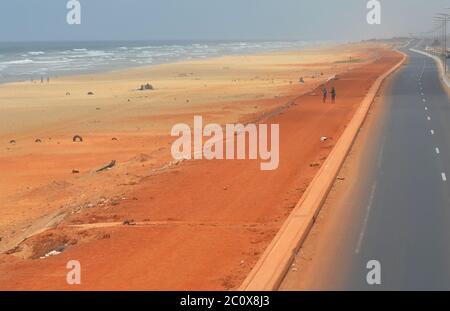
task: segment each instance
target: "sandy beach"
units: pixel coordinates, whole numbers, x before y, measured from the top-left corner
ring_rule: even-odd
[[[79,260],[83,268],[83,283],[75,289],[90,290],[229,290],[238,288],[297,202],[324,161],[373,82],[402,58],[385,44],[361,43],[317,49],[242,56],[232,56],[138,68],[101,74],[53,78],[47,83],[20,82],[0,85],[0,250],[0,290],[71,290],[66,281],[66,263],[73,259]],[[218,124],[257,122],[280,125],[280,166],[276,171],[262,172],[257,161],[173,161],[170,150],[174,138],[169,135],[175,123],[192,124],[194,115],[202,115],[205,122]],[[338,91],[337,104],[322,103],[320,89],[323,84],[328,88],[334,86]],[[112,169],[100,172],[95,171],[114,160],[116,164]],[[41,259],[56,249],[64,250],[60,254]],[[141,91],[139,86],[150,83],[154,89]],[[82,136],[84,142],[72,142],[74,135]],[[329,137],[322,143],[320,137]]]

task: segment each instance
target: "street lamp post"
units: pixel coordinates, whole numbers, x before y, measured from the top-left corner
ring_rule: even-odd
[[[449,14],[442,13],[438,13],[434,20],[440,20],[443,24],[443,51],[442,55],[443,59],[444,73],[447,74],[447,21],[450,16]]]
[[[446,74],[447,72],[447,23],[450,17],[450,15],[445,13],[439,14],[444,17],[444,31],[443,29],[444,35],[444,70]],[[447,9],[449,9],[448,7]]]
[[[439,32],[440,32],[442,26],[443,29],[444,25],[444,19],[440,16],[436,16],[433,18],[433,22],[436,23],[437,26],[436,27],[434,36],[436,37],[434,39],[437,44],[440,40],[441,41]],[[442,45],[444,44],[442,39],[441,49],[436,48],[435,50],[436,54],[440,53],[442,57],[443,51],[442,53],[443,49]],[[441,50],[441,52],[438,51]]]

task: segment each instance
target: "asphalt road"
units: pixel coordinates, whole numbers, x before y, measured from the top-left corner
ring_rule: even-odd
[[[363,146],[354,151],[353,158],[347,161],[349,165],[358,165],[358,170],[346,177],[345,186],[337,187],[333,195],[344,199],[328,199],[324,222],[306,245],[310,250],[307,268],[302,268],[303,263],[299,260],[298,267],[290,271],[280,289],[287,290],[450,290],[450,101],[439,80],[437,65],[431,58],[404,50],[410,57],[408,64],[392,77],[383,98],[377,105],[381,105],[385,111],[365,125],[363,137],[358,138]],[[380,263],[381,285],[369,285],[367,281],[368,270],[367,265],[373,259]]]

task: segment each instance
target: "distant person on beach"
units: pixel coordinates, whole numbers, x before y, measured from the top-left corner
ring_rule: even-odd
[[[50,83],[50,77],[47,77],[47,83]]]
[[[43,76],[41,76],[41,83],[43,83]]]
[[[332,87],[331,91],[332,101],[334,103],[336,99],[336,95],[337,95],[335,87]]]
[[[324,104],[325,103],[327,99],[327,93],[328,93],[326,88],[324,88],[322,89],[323,99]]]

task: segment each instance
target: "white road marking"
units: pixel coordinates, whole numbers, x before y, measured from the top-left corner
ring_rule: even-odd
[[[427,118],[428,121],[431,121],[431,117],[429,115]]]
[[[422,99],[423,102],[426,102],[426,99]]]
[[[440,149],[439,148],[435,148],[436,154],[440,154]]]
[[[428,109],[428,107],[425,107],[426,112]]]
[[[421,96],[424,96],[424,93],[422,91]]]
[[[362,230],[360,234],[356,249],[355,250],[355,254],[359,254],[367,227],[368,221],[372,207],[375,196],[375,194],[377,187],[377,183],[376,180],[372,187],[371,192],[369,199],[369,201],[367,207],[367,211],[366,215],[364,219]]]
[[[432,136],[433,135],[435,134],[435,131],[433,130],[430,131]]]
[[[380,151],[378,159],[378,168],[381,169],[382,167],[382,162],[384,154],[385,145],[386,141],[386,137],[384,137],[383,140]]]
[[[441,173],[442,177],[442,179],[445,183],[447,180],[447,178],[445,173]]]

